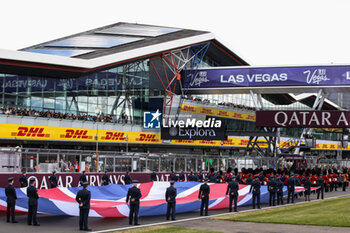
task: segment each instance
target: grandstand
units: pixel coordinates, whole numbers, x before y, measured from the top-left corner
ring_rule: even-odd
[[[211,167],[224,170],[231,166],[237,166],[238,158],[244,156],[249,157],[249,164],[253,159],[258,166],[274,166],[274,162],[262,162],[262,157],[269,157],[275,161],[279,161],[282,154],[295,153],[290,151],[302,135],[303,129],[295,128],[284,128],[264,134],[264,130],[255,126],[255,112],[263,106],[267,110],[312,110],[320,94],[314,90],[309,93],[303,93],[285,90],[281,93],[240,91],[236,92],[223,91],[219,88],[209,91],[193,91],[185,85],[185,71],[229,67],[249,67],[248,63],[222,43],[210,32],[159,26],[124,23],[118,23],[46,42],[16,51],[0,50],[0,113],[2,157],[11,156],[15,153],[18,159],[11,162],[2,162],[1,172],[18,172],[22,169],[34,172],[49,172],[55,169],[61,172],[69,172],[107,170],[111,172],[123,172],[129,170],[136,172],[183,170],[207,170]],[[224,122],[228,139],[224,140],[161,140],[161,129],[147,129],[143,128],[144,112],[160,110],[164,118],[173,115],[177,117],[185,117],[189,114],[194,118],[203,120],[213,117]],[[344,131],[315,129],[311,133],[317,140],[315,148],[303,148],[300,144],[297,151],[314,165],[326,159],[332,163],[348,158],[350,147],[342,147],[341,140]],[[322,92],[323,100],[318,110],[345,110],[349,108],[348,94],[343,92]],[[256,136],[255,146],[251,146],[252,136]],[[272,142],[278,141],[278,145],[271,149]]]

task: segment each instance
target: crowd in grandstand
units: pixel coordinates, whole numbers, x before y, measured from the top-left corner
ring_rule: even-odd
[[[84,113],[75,114],[71,113],[63,113],[51,111],[40,111],[32,109],[30,110],[26,109],[4,108],[0,108],[0,114],[12,115],[19,116],[29,116],[34,117],[53,118],[60,119],[75,120],[92,121],[96,122],[127,123],[128,123],[128,115],[124,112],[119,120],[117,120],[116,116],[112,115],[104,115],[103,113],[98,116],[95,116]]]
[[[255,111],[256,109],[255,107],[243,106],[245,105],[236,104],[228,102],[220,102],[222,103],[218,103],[218,105],[231,107],[233,108],[237,108],[251,111]]]
[[[255,107],[251,107],[239,104],[235,104],[230,102],[221,102],[217,105],[224,106],[239,109],[251,111],[255,111],[256,109]],[[189,97],[188,100],[190,100],[206,104],[210,103],[212,102],[208,99],[204,99],[197,97]]]

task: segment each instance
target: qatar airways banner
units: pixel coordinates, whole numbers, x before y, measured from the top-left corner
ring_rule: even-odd
[[[349,128],[350,116],[350,111],[256,111],[256,127],[291,127],[314,128]]]
[[[350,85],[350,66],[306,66],[304,67],[268,67],[256,68],[252,67],[240,68],[201,69],[193,70],[186,70],[185,75],[184,86],[191,88],[240,87],[257,87],[280,86],[317,86]]]
[[[79,178],[81,174],[77,173],[57,173],[58,186],[66,188],[71,187],[76,187],[80,186]],[[49,178],[52,173],[28,173],[26,177],[27,177],[28,183],[30,178],[36,178],[36,187],[40,189],[46,189],[50,188]],[[0,187],[5,187],[9,184],[7,181],[9,177],[14,177],[14,184],[15,188],[20,187],[19,179],[22,174],[16,173],[0,173]],[[86,176],[90,186],[101,186],[103,173],[87,173]],[[120,184],[124,185],[125,173],[108,173],[110,180],[112,184]],[[151,178],[150,177],[151,173],[130,173],[131,178],[137,180],[141,183],[150,182]],[[170,181],[170,173],[157,173],[156,177],[158,181],[166,182]],[[189,173],[184,173],[185,177],[185,181],[187,181]],[[179,176],[179,173],[174,173],[178,176]]]

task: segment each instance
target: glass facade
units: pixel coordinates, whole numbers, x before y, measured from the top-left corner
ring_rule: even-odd
[[[144,59],[101,71],[74,78],[70,77],[65,77],[57,78],[8,74],[0,73],[0,108],[8,109],[12,108],[24,110],[35,110],[39,111],[90,116],[95,116],[96,108],[100,111],[102,115],[113,118],[112,122],[125,122],[123,117],[125,113],[128,117],[128,123],[137,124],[142,124],[143,116],[143,112],[149,109],[149,99],[150,95],[157,95],[152,89],[150,85],[150,74],[149,59]],[[231,109],[233,105],[240,108],[243,112],[254,113],[254,103],[250,95],[246,94],[233,94],[215,95],[209,94],[207,95],[195,95],[192,97],[201,99],[203,104]],[[221,119],[230,131],[252,131],[257,130],[254,122],[223,118]],[[311,109],[302,103],[294,103],[290,105],[275,105],[267,100],[263,99],[263,104],[266,109],[291,109],[298,110],[307,109]],[[329,132],[322,130],[314,130],[313,133],[319,139],[338,140],[338,134],[333,132]],[[290,137],[300,137],[302,130],[293,128],[281,128],[281,136]],[[198,67],[209,67],[218,66],[219,64],[206,55]],[[229,102],[230,105],[224,105]]]
[[[147,64],[148,59],[132,63],[76,78],[63,77],[59,78],[40,77],[6,74],[0,74],[0,91],[1,95],[0,106],[7,109],[11,108],[44,111],[53,111],[61,113],[95,115],[96,108],[100,110],[101,114],[115,116],[117,121],[124,112],[129,116],[130,121],[139,122],[141,119],[143,110],[148,108],[149,96],[149,68]]]

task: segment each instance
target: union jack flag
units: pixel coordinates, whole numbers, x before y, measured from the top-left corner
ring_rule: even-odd
[[[129,214],[129,207],[126,203],[126,194],[131,185],[123,185],[111,184],[107,186],[89,186],[88,188],[91,192],[91,208],[89,214],[90,217],[127,217]],[[83,187],[76,187],[66,188],[61,187],[52,189],[39,189],[38,193],[40,197],[38,200],[38,213],[60,215],[79,216],[79,207],[75,199],[76,194]],[[166,211],[165,193],[170,182],[150,182],[139,184],[142,195],[139,214],[141,216],[165,215]],[[195,211],[200,209],[200,202],[198,199],[198,194],[201,183],[197,182],[176,182],[175,187],[177,190],[176,207],[177,213],[181,213]],[[229,204],[229,198],[225,197],[227,184],[222,183],[208,183],[210,186],[210,192],[209,209],[221,209],[228,208]],[[26,195],[26,188],[16,188],[17,195],[16,208],[16,212],[27,212],[28,208],[28,199]],[[239,189],[238,206],[252,205],[252,195],[249,193],[250,185],[239,185]],[[0,188],[0,211],[5,211],[7,205],[5,192],[4,188]],[[269,194],[267,190],[267,186],[261,186],[261,203],[268,203]],[[303,192],[305,188],[297,186],[295,189],[295,193]],[[284,186],[284,195],[287,195],[287,188]]]

